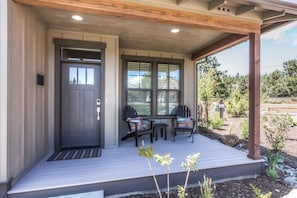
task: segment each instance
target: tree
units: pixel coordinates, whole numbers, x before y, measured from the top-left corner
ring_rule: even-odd
[[[231,78],[227,75],[227,71],[219,71],[218,68],[220,65],[217,60],[216,57],[209,57],[208,56],[207,61],[198,64],[198,69],[200,74],[205,75],[210,71],[208,70],[213,70],[212,76],[215,80],[214,85],[213,95],[212,98],[221,99],[225,99],[229,97],[231,93],[232,82],[232,78]]]
[[[295,58],[294,60],[290,60],[283,63],[283,67],[284,71],[282,72],[278,70],[276,70],[270,74],[268,76],[267,74],[262,77],[262,93],[268,96],[269,97],[297,97],[297,61]]]
[[[239,92],[243,95],[247,96],[249,88],[249,80],[248,75],[243,75],[245,76],[241,76],[239,77],[238,88]]]
[[[290,60],[286,62],[285,61],[283,65],[284,71],[284,76],[286,80],[285,79],[286,86],[287,84],[287,88],[289,91],[289,96],[293,96],[296,97],[297,95],[297,61],[295,58],[294,60]]]
[[[202,103],[205,115],[205,118],[208,123],[209,118],[208,114],[210,103],[211,105],[211,100],[213,97],[214,90],[215,84],[215,80],[214,75],[215,77],[215,73],[214,69],[209,69],[206,73],[200,72],[198,75],[198,95],[199,99]]]
[[[290,91],[288,88],[286,80],[284,77],[284,75],[281,71],[277,70],[270,74],[263,77],[262,92],[268,96],[269,97],[285,97],[290,96]]]
[[[245,116],[246,112],[248,109],[247,101],[243,96],[238,89],[235,89],[232,93],[231,97],[226,101],[226,107],[227,113],[235,117]]]

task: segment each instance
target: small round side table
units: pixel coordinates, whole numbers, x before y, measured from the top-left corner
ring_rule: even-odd
[[[153,130],[155,136],[155,140],[158,140],[158,132],[160,129],[161,135],[162,138],[163,136],[163,131],[165,134],[164,139],[167,140],[167,130],[168,124],[164,123],[155,123],[154,126],[154,130],[153,128],[154,132]]]

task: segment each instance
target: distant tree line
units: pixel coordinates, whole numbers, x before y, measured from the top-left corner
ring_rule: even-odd
[[[266,74],[261,76],[261,86],[262,94],[266,95],[268,97],[297,97],[297,60],[295,59],[283,63],[283,71],[277,70],[273,72],[270,74]]]
[[[212,99],[226,99],[230,97],[232,93],[236,90],[242,95],[247,97],[248,91],[248,83],[249,78],[248,75],[242,75],[238,74],[234,76],[228,75],[227,71],[221,71],[218,69],[220,65],[215,57],[209,57],[206,61],[198,64],[198,77],[210,75],[213,80],[214,78],[214,85],[210,86],[208,83],[208,88],[212,88]],[[266,97],[297,97],[297,60],[295,59],[283,63],[283,71],[277,70],[269,74],[261,75],[261,94]],[[199,83],[198,88],[199,90]]]
[[[220,65],[216,57],[210,57],[206,60],[197,63],[198,79],[198,100],[202,105],[206,114],[204,116],[208,121],[208,109],[211,108],[211,103],[223,99],[226,103],[227,112],[232,114],[234,116],[242,116],[248,108],[247,106],[249,81],[248,75],[242,75],[238,74],[234,76],[228,75],[228,71],[221,71],[218,69]],[[283,71],[277,70],[269,74],[261,75],[261,98],[280,97],[297,97],[297,60],[295,59],[283,63]]]

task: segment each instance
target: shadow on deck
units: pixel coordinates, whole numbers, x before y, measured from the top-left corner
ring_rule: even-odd
[[[134,192],[155,190],[155,186],[147,165],[146,159],[142,157],[138,157],[138,151],[134,144],[133,139],[122,142],[119,148],[107,149],[102,149],[102,156],[99,158],[94,158],[75,160],[53,161],[49,162],[45,160],[50,156],[50,154],[42,160],[27,174],[18,182],[16,183],[8,193],[8,198],[31,198],[38,197],[38,198],[93,191],[104,190],[105,196],[109,196]],[[170,181],[171,188],[184,183],[186,173],[181,167],[181,162],[186,160],[187,155],[199,152],[200,156],[198,160],[198,172],[190,174],[189,184],[196,185],[202,180],[204,174],[216,181],[223,180],[238,179],[258,176],[264,169],[263,160],[254,160],[247,158],[247,153],[235,149],[224,145],[214,140],[212,140],[200,135],[195,135],[195,142],[191,144],[191,138],[179,135],[174,143],[170,138],[166,141],[161,138],[152,144],[155,154],[162,154],[170,153],[174,160],[170,167],[171,171]],[[166,188],[166,175],[167,169],[152,160],[152,166],[155,173],[158,177],[158,181],[161,188]],[[150,141],[145,140],[147,147]]]

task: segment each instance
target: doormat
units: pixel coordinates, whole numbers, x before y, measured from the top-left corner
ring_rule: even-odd
[[[89,158],[100,157],[101,155],[101,148],[95,147],[91,147],[93,148],[87,147],[89,148],[79,148],[67,149],[63,149],[53,154],[47,161],[52,161],[65,160],[78,159]]]

